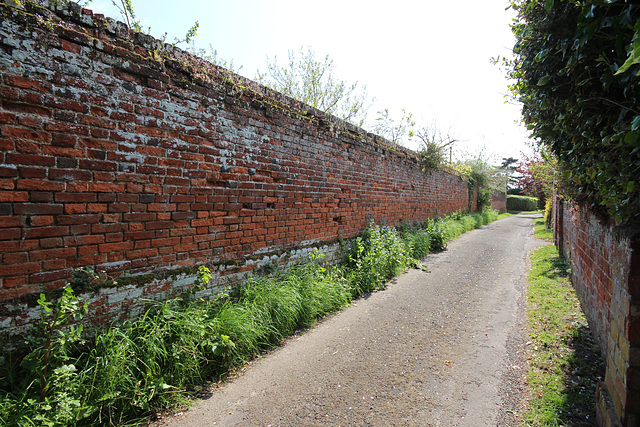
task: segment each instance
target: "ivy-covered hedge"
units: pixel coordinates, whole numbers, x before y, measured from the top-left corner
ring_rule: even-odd
[[[510,75],[515,81],[511,89],[523,104],[523,118],[534,139],[550,148],[557,157],[563,170],[569,197],[588,203],[596,212],[612,216],[617,222],[628,221],[637,222],[640,218],[640,90],[640,20],[640,6],[635,2],[620,0],[513,0],[511,5],[519,14],[512,28],[517,41],[514,47],[515,59],[510,64]]]

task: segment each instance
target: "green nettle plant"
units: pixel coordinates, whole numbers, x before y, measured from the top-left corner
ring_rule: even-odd
[[[355,239],[349,259],[351,267],[357,272],[354,290],[356,294],[366,293],[382,287],[388,279],[398,274],[409,262],[406,247],[395,228],[376,224],[371,221],[359,237]]]
[[[510,5],[518,14],[517,21],[511,26],[517,42],[513,48],[515,59],[507,62],[510,77],[515,82],[509,89],[523,103],[523,118],[534,139],[549,149],[557,158],[567,184],[566,193],[573,198],[586,203],[594,210],[619,222],[640,220],[640,108],[640,7],[634,2],[619,0],[602,1],[598,0],[514,0]]]
[[[23,391],[20,395],[14,397],[7,393],[0,397],[0,420],[7,424],[26,425],[72,425],[89,415],[90,410],[81,402],[80,391],[81,386],[77,367],[79,347],[84,344],[82,337],[82,325],[80,321],[87,311],[87,303],[79,300],[70,286],[65,286],[60,297],[55,304],[47,300],[43,293],[37,301],[41,313],[39,323],[25,338],[25,344],[29,352],[20,363],[23,373],[17,375],[9,369],[5,381],[9,381],[11,387]],[[5,419],[5,412],[12,412],[14,417],[13,423]]]

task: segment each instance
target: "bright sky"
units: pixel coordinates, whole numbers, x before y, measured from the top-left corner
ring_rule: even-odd
[[[366,85],[368,95],[377,98],[369,113],[368,121],[373,122],[377,111],[387,107],[393,116],[399,117],[402,107],[411,112],[418,123],[428,125],[435,121],[442,131],[450,130],[459,139],[458,150],[476,152],[482,149],[498,163],[502,157],[520,157],[521,150],[527,152],[526,132],[520,122],[520,106],[505,103],[507,81],[499,67],[490,63],[492,57],[509,55],[514,42],[509,26],[514,15],[507,7],[509,1],[447,0],[397,0],[393,1],[327,0],[316,2],[296,0],[138,0],[132,0],[134,9],[144,28],[151,27],[151,34],[157,37],[168,32],[167,42],[183,37],[197,19],[200,24],[195,46],[209,49],[210,43],[221,58],[241,67],[240,74],[253,79],[257,70],[266,71],[266,58],[278,57],[278,63],[285,65],[288,49],[310,46],[320,58],[327,54],[333,59],[337,78]],[[97,12],[122,20],[110,0],[94,0],[87,7]]]

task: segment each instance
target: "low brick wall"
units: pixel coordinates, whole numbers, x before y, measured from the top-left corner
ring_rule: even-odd
[[[598,414],[600,425],[640,426],[640,231],[636,228],[617,228],[602,222],[585,207],[566,203],[556,198],[554,202],[554,238],[559,249],[570,262],[573,283],[590,326],[602,352],[606,365],[606,379],[598,388]]]
[[[235,282],[265,264],[288,265],[316,246],[334,254],[337,240],[354,238],[370,218],[395,224],[405,221],[419,221],[469,208],[468,186],[458,175],[444,171],[423,172],[417,155],[351,125],[196,58],[143,34],[134,34],[125,25],[60,0],[41,10],[29,1],[18,7],[0,4],[0,248],[0,329],[15,331],[32,322],[34,295],[61,288],[77,268],[92,267],[119,281],[116,286],[94,289],[86,283],[93,318],[99,323],[127,315],[143,297],[165,298],[191,284],[199,265],[210,265],[215,273],[214,287]]]

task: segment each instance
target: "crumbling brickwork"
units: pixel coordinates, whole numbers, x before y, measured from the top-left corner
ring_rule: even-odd
[[[190,57],[186,53],[143,34],[134,34],[125,25],[65,2],[50,3],[48,11],[26,1],[20,6],[0,5],[0,253],[0,323],[7,328],[29,320],[27,296],[62,287],[78,267],[94,267],[119,280],[119,286],[91,291],[91,310],[108,318],[125,311],[138,299],[166,293],[193,280],[196,265],[211,265],[217,277],[237,278],[268,262],[286,264],[317,246],[335,254],[337,240],[353,238],[370,218],[392,224],[428,218],[467,209],[469,200],[467,185],[458,175],[442,171],[423,171],[415,153],[387,143],[376,136],[228,72]],[[160,271],[173,271],[173,276],[151,277],[145,282],[130,279]]]

